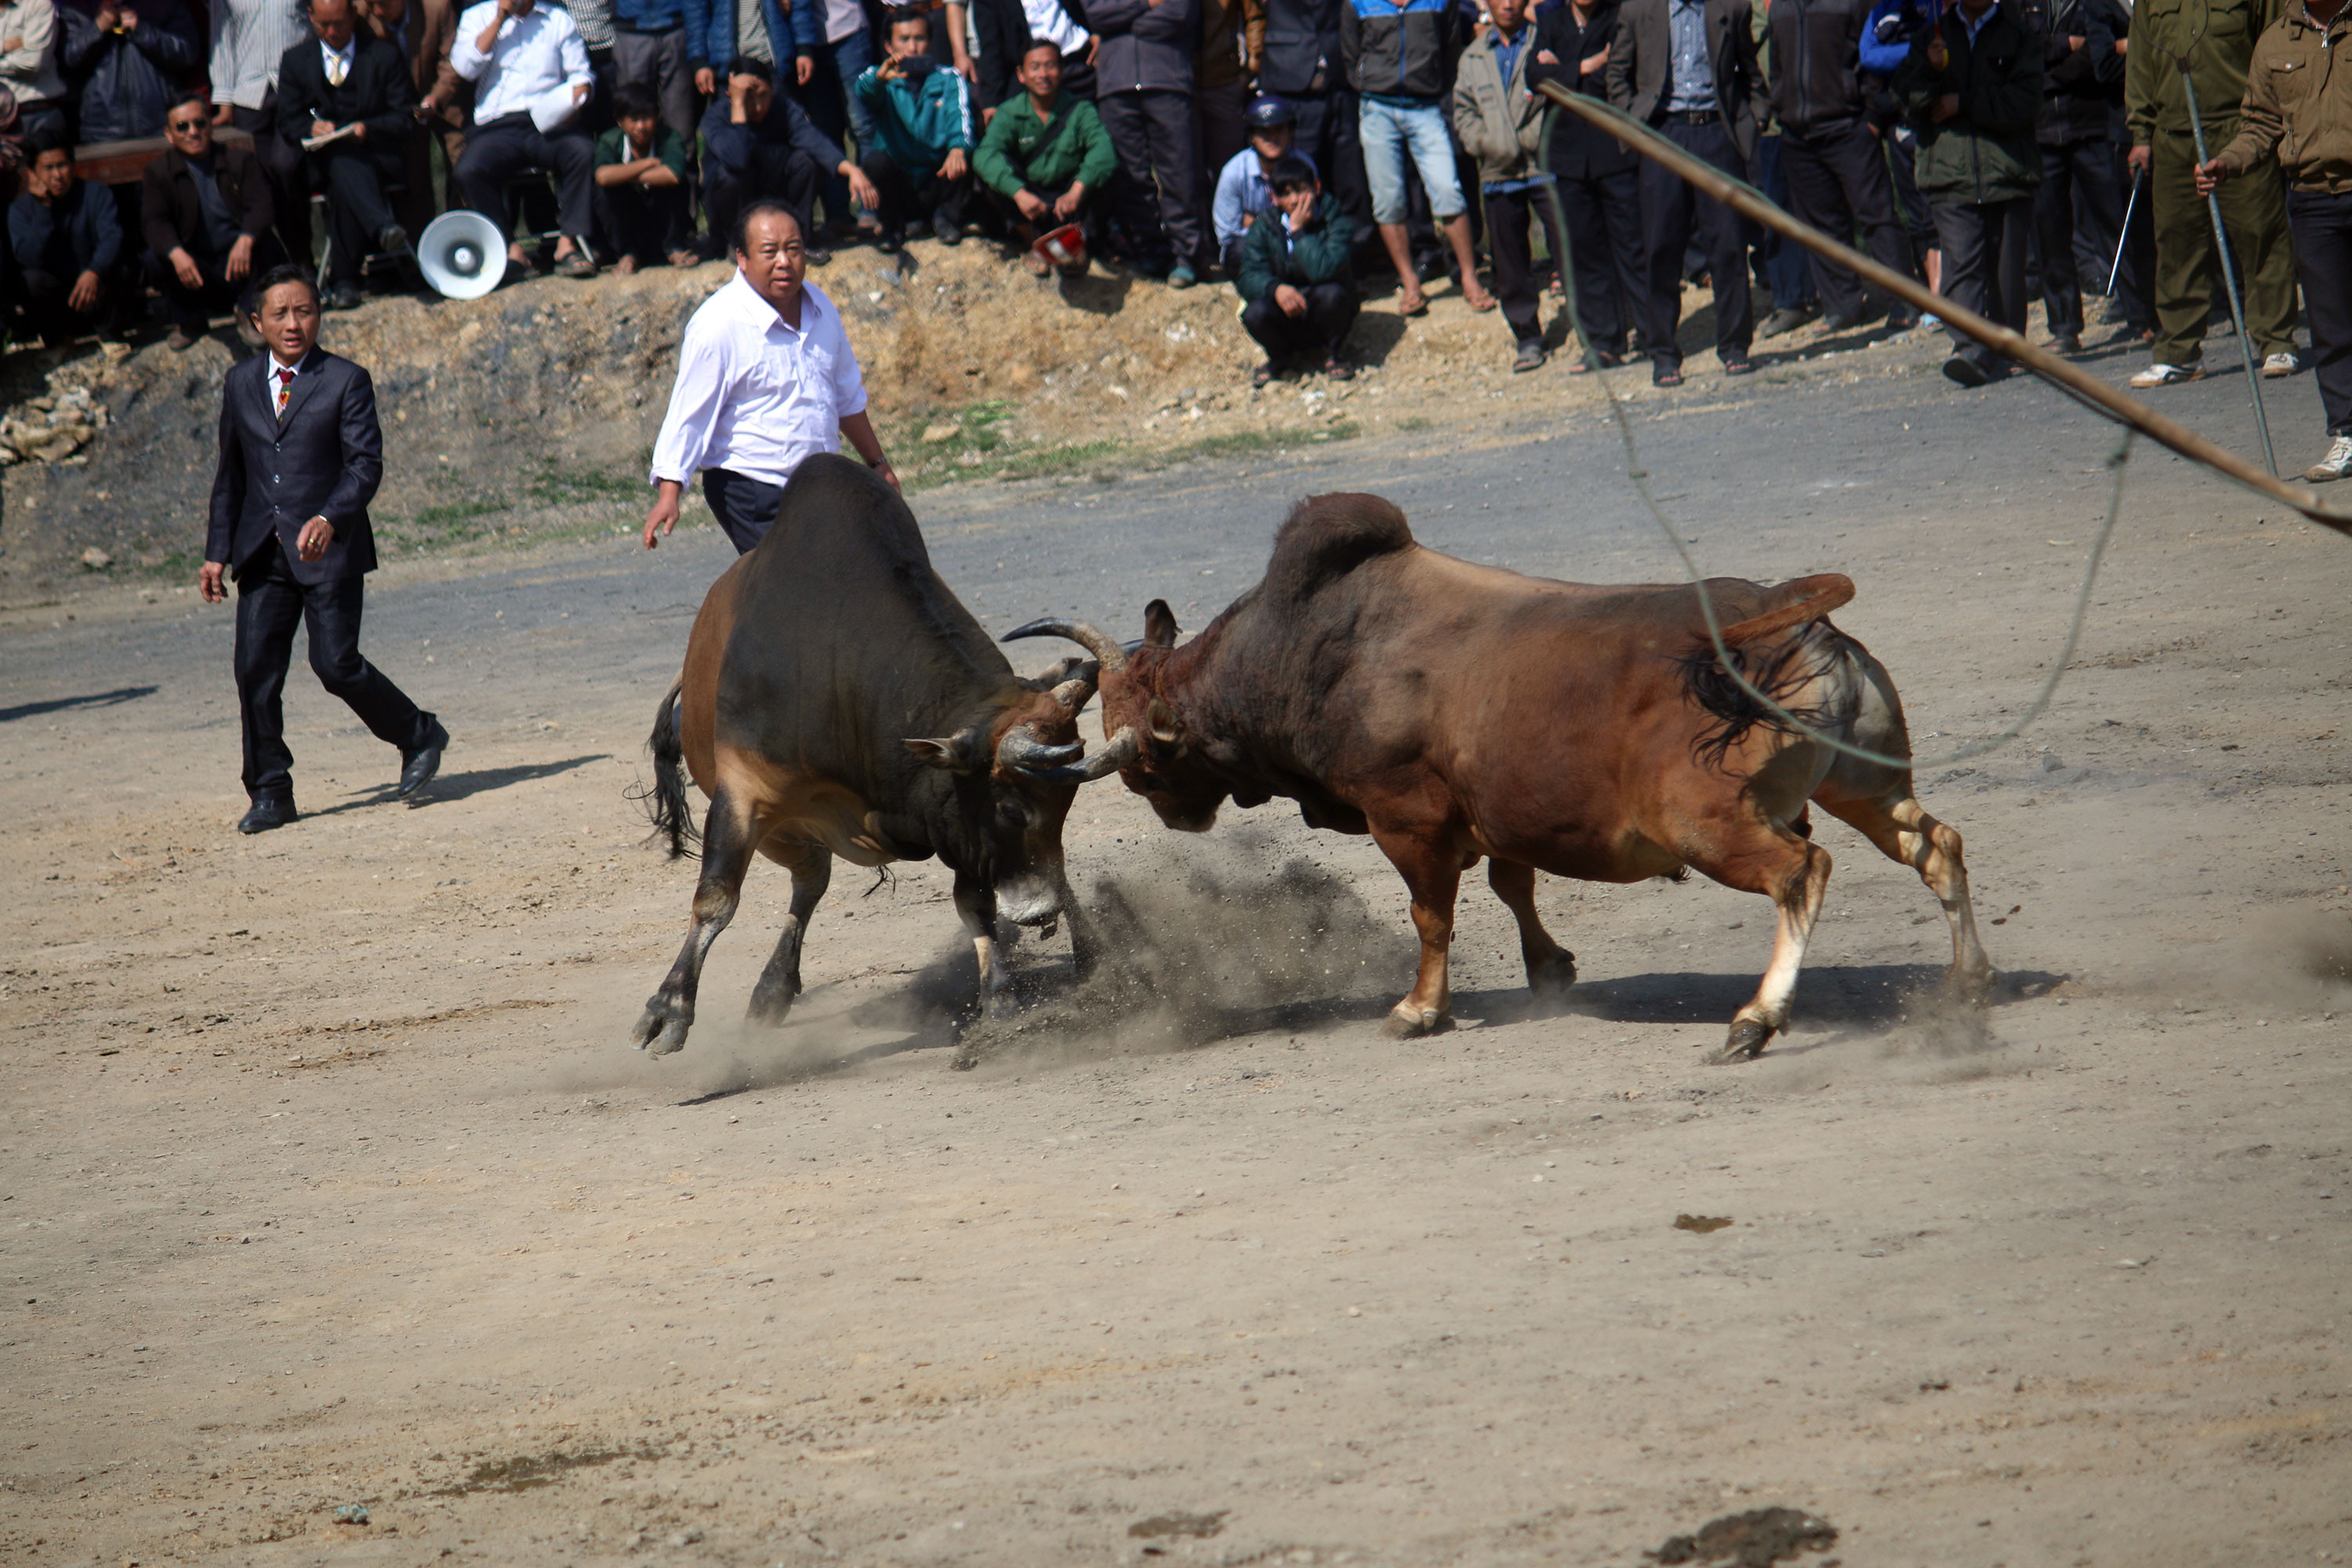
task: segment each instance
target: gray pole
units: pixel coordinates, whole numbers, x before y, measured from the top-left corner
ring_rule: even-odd
[[[2268,466],[2274,476],[2278,471],[2260,387],[2260,372],[2248,331],[2217,191],[2206,195],[2209,214],[2219,249],[2220,266],[2243,357],[2254,415]],[[2177,58],[2193,128],[2199,167],[2210,161],[2192,77],[2185,58]]]

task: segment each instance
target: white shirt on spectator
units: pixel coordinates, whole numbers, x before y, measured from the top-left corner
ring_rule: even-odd
[[[210,8],[211,48],[208,71],[215,100],[257,111],[268,91],[276,86],[279,65],[286,51],[310,34],[301,0],[215,0]]]
[[[355,61],[357,30],[352,37],[340,51],[320,39],[320,46],[326,79],[331,83],[335,83],[340,71],[342,79],[347,81]]]
[[[654,448],[651,479],[688,483],[701,469],[722,468],[780,488],[807,457],[840,450],[840,423],[867,406],[861,372],[835,307],[814,283],[803,282],[800,330],[788,326],[739,271],[698,309],[686,326],[672,396]]]
[[[1073,19],[1058,0],[1022,0],[1022,7],[1032,38],[1052,42],[1066,57],[1083,50],[1093,36]]]
[[[528,113],[555,90],[590,86],[593,82],[586,46],[568,12],[541,0],[525,16],[502,18],[489,55],[477,49],[478,36],[499,14],[495,0],[467,7],[459,20],[450,58],[457,76],[478,84],[473,117],[478,127],[516,113]]]

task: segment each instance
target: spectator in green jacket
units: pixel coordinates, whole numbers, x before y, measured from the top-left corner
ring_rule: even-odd
[[[1294,153],[1278,159],[1268,176],[1275,210],[1251,226],[1243,238],[1236,288],[1246,303],[1241,316],[1245,328],[1265,351],[1268,358],[1253,374],[1253,385],[1264,386],[1280,375],[1286,359],[1316,361],[1333,380],[1351,380],[1355,369],[1341,354],[1341,346],[1360,309],[1352,269],[1352,226],[1338,197],[1323,194],[1312,164]]]
[[[1073,222],[1083,222],[1086,206],[1118,168],[1117,155],[1093,104],[1062,94],[1063,62],[1056,47],[1040,39],[1023,52],[1018,76],[1025,94],[1001,106],[989,123],[974,159],[975,170],[1023,246],[1031,245],[1037,235]],[[1042,275],[1047,264],[1032,250],[1030,269]]]
[[[676,131],[660,121],[658,107],[646,89],[633,84],[621,87],[614,94],[615,126],[603,132],[596,143],[593,195],[597,220],[608,246],[619,254],[615,270],[625,276],[665,258],[675,267],[693,267],[701,259],[693,243],[687,176],[687,145]]]
[[[1916,182],[1934,216],[1943,262],[1940,291],[1959,306],[2021,333],[2027,325],[2026,253],[2042,163],[2036,134],[2043,97],[2043,52],[2041,40],[1995,0],[1959,0],[1918,37],[1891,82],[1894,94],[1917,132]],[[1961,386],[1980,387],[2009,374],[2009,366],[1993,352],[1957,332],[1943,373]]]
[[[875,130],[874,145],[862,149],[862,167],[880,195],[881,242],[887,249],[901,245],[908,222],[932,216],[932,228],[942,244],[959,244],[972,184],[971,159],[974,144],[974,117],[966,79],[955,70],[940,68],[929,51],[930,17],[921,11],[893,12],[885,58],[856,78],[853,94],[866,106]]]

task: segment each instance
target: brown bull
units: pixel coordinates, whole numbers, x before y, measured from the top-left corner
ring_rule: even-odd
[[[1535,872],[1621,883],[1696,868],[1727,886],[1771,897],[1780,911],[1772,958],[1756,995],[1735,1015],[1720,1061],[1755,1056],[1786,1024],[1804,948],[1822,902],[1832,858],[1809,839],[1808,802],[1849,823],[1891,858],[1914,868],[1942,904],[1953,933],[1952,984],[1977,991],[1992,973],[1976,934],[1959,835],[1930,816],[1912,795],[1910,768],[1863,762],[1793,730],[1727,678],[1708,638],[1696,591],[1686,585],[1580,586],[1470,563],[1418,546],[1397,507],[1378,496],[1334,494],[1301,502],[1282,529],[1265,578],[1181,649],[1166,603],[1147,606],[1143,644],[1131,649],[1086,624],[1042,619],[1010,636],[1063,635],[1097,657],[1108,763],[1174,828],[1205,831],[1225,797],[1250,807],[1276,795],[1297,799],[1309,826],[1371,835],[1408,884],[1423,953],[1415,986],[1393,1009],[1390,1029],[1408,1036],[1449,1027],[1448,951],[1461,873],[1488,857],[1490,885],[1517,919],[1530,988],[1558,1000],[1575,981],[1574,959],[1544,931],[1534,902]],[[1727,643],[1747,679],[1818,732],[1889,757],[1910,755],[1898,694],[1885,668],[1826,618],[1854,589],[1834,574],[1769,586],[1726,578],[1707,584]]]

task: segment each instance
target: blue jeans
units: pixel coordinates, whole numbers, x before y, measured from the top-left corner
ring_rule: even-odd
[[[1360,101],[1360,134],[1375,224],[1402,224],[1408,216],[1403,161],[1408,152],[1417,168],[1434,218],[1441,225],[1465,211],[1455,167],[1454,156],[1444,111],[1437,102],[1401,108],[1365,97]]]

